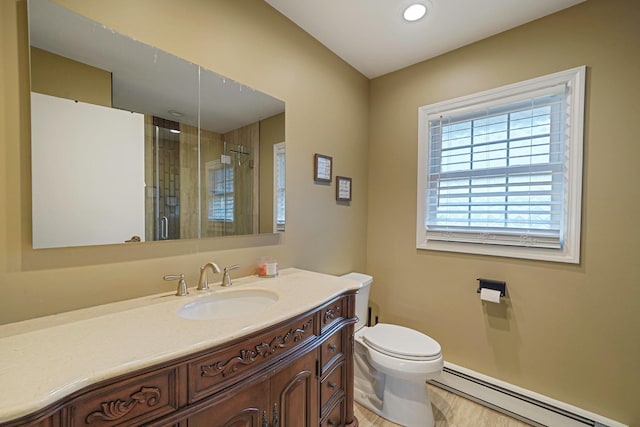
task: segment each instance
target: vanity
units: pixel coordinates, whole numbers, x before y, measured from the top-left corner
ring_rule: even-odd
[[[360,284],[347,279],[296,269],[286,269],[276,278],[247,277],[235,280],[233,286],[226,289],[213,285],[210,291],[190,291],[189,296],[177,296],[171,292],[0,326],[0,426],[235,426],[277,427],[326,426],[358,426],[353,414],[353,329],[355,321],[355,295]],[[234,307],[232,312],[215,310],[215,304],[226,302]]]

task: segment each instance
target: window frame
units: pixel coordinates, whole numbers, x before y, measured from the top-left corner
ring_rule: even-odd
[[[473,94],[424,106],[418,107],[418,181],[416,235],[416,245],[417,249],[444,251],[579,264],[580,260],[580,253],[583,164],[585,83],[586,79],[586,65],[571,69]],[[561,234],[562,248],[556,249],[526,246],[526,238],[522,246],[486,244],[491,238],[490,234],[484,236],[480,233],[473,233],[474,237],[462,242],[462,231],[455,241],[429,239],[425,222],[427,213],[428,177],[427,165],[429,164],[431,149],[430,120],[447,112],[480,110],[484,104],[507,104],[516,99],[523,99],[549,87],[566,83],[571,89],[568,95],[566,108],[570,118],[567,129],[569,135],[566,142],[567,161],[565,161],[566,173],[563,227]]]
[[[284,141],[279,143],[273,144],[273,228],[274,232],[284,232],[286,225],[286,145]],[[282,201],[284,218],[280,222],[278,216],[278,209],[280,204],[280,200]],[[279,159],[282,159],[282,175],[283,183],[282,188],[280,188],[279,181],[279,172],[280,170]]]

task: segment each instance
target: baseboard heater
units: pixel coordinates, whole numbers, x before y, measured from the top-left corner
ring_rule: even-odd
[[[554,427],[629,427],[626,425],[606,418],[590,412],[513,385],[445,361],[445,366],[441,376],[429,382],[436,386],[518,419],[533,426]]]

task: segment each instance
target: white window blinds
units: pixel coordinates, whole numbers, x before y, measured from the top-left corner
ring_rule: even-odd
[[[285,231],[285,177],[285,142],[274,144],[273,148],[274,156],[274,220],[275,218],[274,230],[279,231]]]
[[[214,221],[234,222],[234,169],[232,165],[221,163],[217,161],[207,163],[208,187],[209,193],[208,204],[208,219]]]
[[[579,221],[579,208],[570,207],[572,195],[580,185],[581,170],[575,175],[576,156],[582,157],[581,144],[582,133],[573,122],[582,125],[581,109],[575,106],[575,92],[581,90],[570,74],[560,77],[554,75],[466,98],[421,108],[421,181],[418,185],[422,192],[418,247],[427,242],[445,242],[549,249],[563,251],[568,237],[569,222]],[[580,137],[579,149],[571,142]]]

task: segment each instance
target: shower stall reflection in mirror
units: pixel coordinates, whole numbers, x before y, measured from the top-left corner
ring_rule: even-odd
[[[257,230],[256,224],[254,187],[257,177],[254,153],[257,147],[257,124],[246,126],[223,135],[201,129],[199,137],[197,127],[154,117],[146,128],[145,159],[145,176],[146,182],[154,182],[152,187],[147,186],[146,203],[146,240],[163,240],[250,234]]]
[[[148,136],[148,126],[145,130],[145,140],[152,140],[152,156],[145,155],[145,174],[146,182],[154,182],[150,189],[147,185],[146,204],[146,228],[147,240],[172,240],[181,238],[181,219],[180,215],[181,197],[180,187],[181,169],[181,131],[179,123],[159,118],[153,116],[152,137]],[[147,159],[152,159],[151,164]],[[152,179],[148,179],[150,174]]]
[[[221,154],[205,162],[205,174],[204,187],[205,193],[203,213],[203,237],[210,237],[251,234],[256,230],[254,223],[254,184],[255,170],[253,151],[252,146],[223,140]]]

